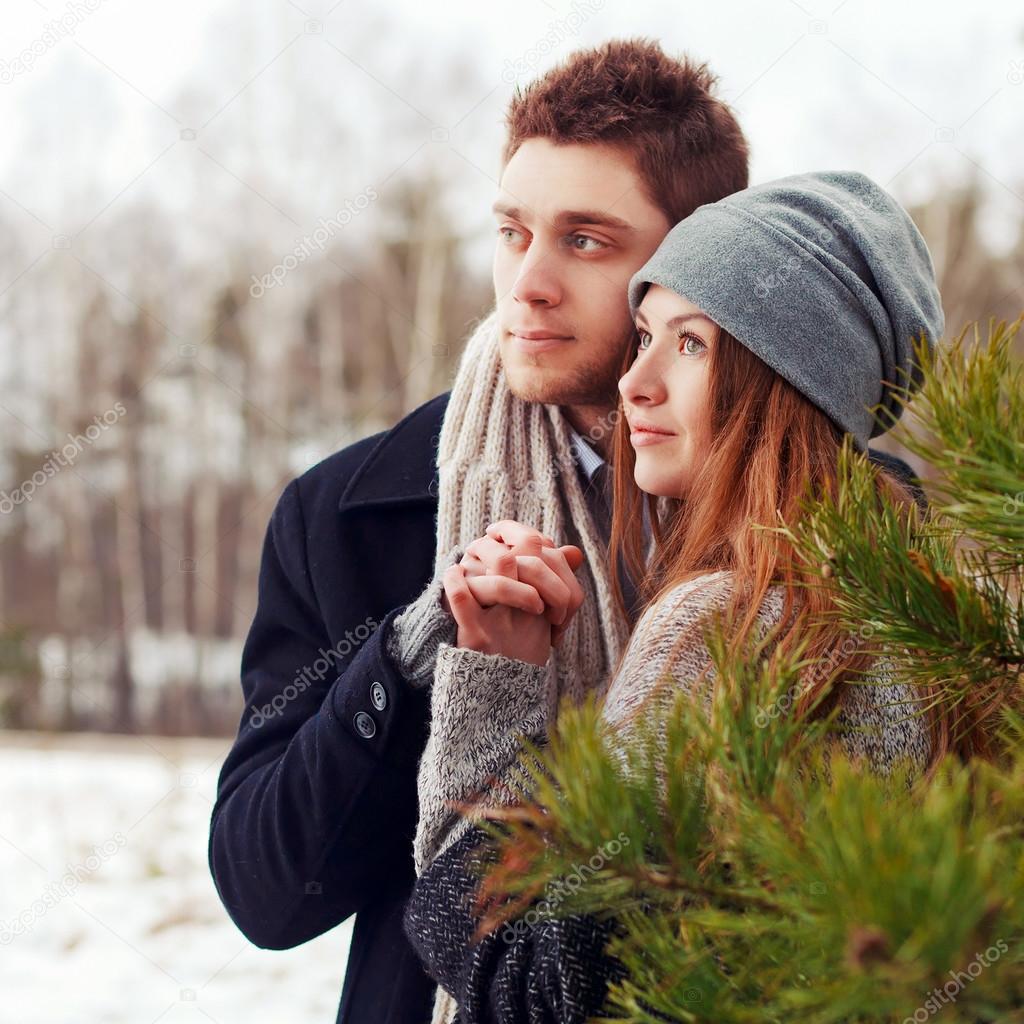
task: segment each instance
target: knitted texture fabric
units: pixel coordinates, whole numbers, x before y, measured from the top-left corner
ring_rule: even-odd
[[[585,564],[576,574],[586,598],[543,670],[542,698],[551,714],[565,694],[578,703],[592,686],[606,683],[627,639],[628,626],[615,604],[604,542],[593,522],[571,454],[571,426],[558,406],[523,401],[510,392],[501,366],[499,331],[496,310],[480,321],[465,345],[448,402],[438,444],[438,509],[433,591],[454,553],[485,534],[488,524],[510,518],[534,527],[560,544],[575,543],[584,552]],[[398,631],[398,663],[413,662],[417,679],[428,681],[429,658],[451,637],[451,624],[436,616],[436,596],[426,595]],[[439,985],[433,1023],[452,1020],[455,1006]],[[430,764],[438,749],[436,744],[425,751],[420,772],[444,774],[445,768]],[[417,842],[418,872],[423,866],[428,843]]]
[[[515,794],[507,784],[508,769],[516,761],[523,737],[541,740],[546,732],[548,719],[545,698],[545,668],[522,661],[442,644],[438,654],[431,700],[431,730],[418,772],[419,820],[414,842],[415,873],[420,876],[432,860],[458,839],[470,826],[471,816],[457,814],[451,804],[478,798],[493,778],[498,785],[487,789],[485,807],[511,802]]]
[[[720,571],[680,584],[641,617],[619,669],[606,694],[601,718],[625,737],[629,717],[652,693],[655,699],[647,708],[666,708],[680,687],[690,689],[691,682],[699,677],[710,656],[700,627],[710,612],[724,610],[732,594],[731,572]],[[914,710],[922,707],[912,686],[894,682],[895,662],[889,655],[875,657],[864,678],[842,684],[836,739],[846,756],[864,759],[875,774],[888,777],[897,763],[907,758],[911,763],[911,778],[924,772],[931,753],[931,739],[925,718]],[[769,587],[756,620],[755,633],[760,637],[782,620],[785,593],[782,586]],[[716,672],[712,666],[700,695],[705,709],[709,711]],[[675,685],[658,688],[658,682],[667,675]],[[686,642],[676,643],[681,633],[686,633]]]
[[[464,548],[497,520],[513,519],[535,528],[559,544],[576,543],[584,553],[584,565],[576,574],[586,598],[548,662],[548,703],[552,711],[567,693],[577,704],[592,686],[606,682],[626,642],[629,627],[615,604],[605,546],[590,514],[571,452],[571,428],[559,406],[523,401],[511,393],[501,367],[497,314],[493,311],[475,328],[462,354],[440,434],[438,450],[439,491],[436,558],[439,565],[456,546]]]
[[[477,801],[482,808],[507,804],[517,798],[515,766],[525,737],[543,746],[550,721],[545,694],[545,670],[526,662],[441,644],[432,689],[432,730],[418,776],[420,815],[414,845],[418,881],[407,912],[407,930],[428,966],[436,956],[450,961],[457,951],[438,951],[437,944],[458,943],[452,909],[439,898],[465,888],[455,850],[465,850],[476,833],[472,816],[454,813],[452,802]],[[640,617],[619,668],[604,693],[601,716],[626,743],[631,728],[626,723],[630,712],[650,697],[659,702],[672,700],[680,688],[690,690],[710,661],[701,627],[712,611],[724,608],[732,592],[731,573],[718,571],[678,585]],[[909,760],[912,778],[924,770],[931,752],[931,739],[924,719],[914,712],[914,688],[892,681],[892,659],[879,656],[862,682],[843,684],[835,740],[846,755],[864,758],[872,771],[887,776],[899,761]],[[481,986],[529,986],[528,967],[538,952],[522,949],[503,962],[504,982],[483,969],[490,948],[463,952],[471,960],[460,970],[443,975],[432,1024],[453,1024],[457,1010],[455,999],[474,1003],[515,999],[507,992],[482,995]],[[572,943],[591,935],[592,921],[575,932],[572,926],[552,922],[567,963],[544,966],[545,976],[558,978],[558,999],[563,999],[568,977],[578,977],[579,957],[594,959],[594,971],[603,964],[590,942],[585,952]],[[783,588],[771,586],[757,616],[760,635],[781,621],[784,607]],[[444,985],[455,976],[463,987],[450,998]],[[711,697],[710,686],[701,695],[707,708]],[[658,686],[667,675],[673,685]]]
[[[457,627],[454,619],[441,603],[443,594],[443,576],[446,569],[460,561],[463,554],[462,548],[456,548],[437,561],[433,578],[421,595],[393,619],[386,640],[388,653],[399,668],[404,679],[414,687],[428,686],[432,679],[439,645],[443,642],[455,645],[457,637]]]
[[[470,910],[481,866],[491,854],[481,843],[487,837],[476,827],[435,860],[430,870],[417,881],[402,924],[431,976],[440,979],[440,992],[457,991],[461,1001],[457,1011],[453,1001],[443,1003],[446,1024],[583,1024],[596,1014],[606,998],[608,983],[624,979],[626,973],[620,961],[604,952],[605,945],[616,928],[616,920],[579,914],[558,918],[546,917],[528,925],[523,921],[493,931],[475,943],[471,940],[479,918]]]

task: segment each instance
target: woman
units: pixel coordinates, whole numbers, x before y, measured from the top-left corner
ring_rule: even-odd
[[[886,192],[859,173],[833,172],[796,176],[742,191],[699,210],[676,226],[630,284],[629,301],[638,335],[619,386],[622,410],[614,453],[613,565],[620,552],[647,603],[605,693],[602,718],[624,736],[650,702],[713,680],[702,631],[711,610],[739,611],[737,639],[769,630],[783,648],[797,643],[829,601],[826,590],[802,586],[808,579],[780,534],[754,530],[751,525],[793,520],[808,484],[815,495],[835,494],[838,449],[847,432],[860,450],[901,413],[893,385],[917,384],[911,339],[923,331],[932,345],[944,326],[928,248],[906,213]],[[432,729],[419,774],[421,813],[415,845],[419,878],[405,914],[406,932],[440,986],[434,1021],[583,1021],[599,1008],[615,967],[600,954],[607,930],[588,916],[545,921],[508,942],[495,934],[471,946],[474,921],[462,904],[476,883],[466,861],[483,836],[469,819],[452,816],[447,802],[466,799],[515,762],[520,735],[543,740],[550,709],[545,670],[553,641],[580,603],[572,578],[581,554],[520,524],[501,523],[467,550],[492,572],[474,577],[455,564],[444,575],[444,588],[458,627],[457,643],[438,650],[432,695]],[[914,695],[901,685],[840,686],[843,673],[857,671],[884,683],[890,663],[851,651],[847,635],[818,630],[810,652],[831,670],[811,679],[794,712],[802,715],[823,692],[840,705],[840,746],[882,773],[905,761],[922,774],[944,753],[945,731],[938,712],[908,713]],[[877,489],[912,512],[913,496],[899,481],[881,471]],[[653,551],[646,541],[644,522],[653,527]],[[497,557],[515,544],[517,560]],[[557,631],[547,613],[555,603]],[[672,690],[655,685],[668,676]]]

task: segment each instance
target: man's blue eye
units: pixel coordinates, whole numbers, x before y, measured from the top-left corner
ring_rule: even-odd
[[[578,234],[567,236],[571,245],[579,251],[598,251],[596,250],[587,250],[576,244],[581,241],[594,243],[598,248],[603,248],[605,243],[586,235]]]

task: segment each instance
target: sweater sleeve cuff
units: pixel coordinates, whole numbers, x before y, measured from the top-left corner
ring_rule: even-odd
[[[439,650],[434,684],[431,690],[431,731],[420,764],[417,781],[420,813],[413,848],[415,871],[419,875],[440,849],[445,849],[468,828],[469,817],[456,812],[454,805],[468,801],[478,806],[506,803],[512,794],[504,792],[524,738],[544,742],[547,668],[508,658],[442,644]]]
[[[442,604],[444,572],[461,559],[463,552],[457,547],[450,550],[436,569],[434,577],[420,596],[395,618],[387,637],[388,653],[410,686],[419,687],[429,685],[433,678],[438,647],[442,643],[456,644],[458,625]]]
[[[432,694],[432,715],[435,725],[444,724],[446,736],[461,738],[466,748],[492,742],[496,736],[518,731],[527,723],[533,724],[545,717],[548,668],[498,654],[489,654],[441,642],[437,655],[435,685]]]

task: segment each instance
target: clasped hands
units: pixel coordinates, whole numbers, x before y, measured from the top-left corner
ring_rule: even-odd
[[[557,645],[583,600],[584,592],[574,574],[585,558],[576,545],[559,545],[535,529],[512,520],[503,520],[488,527],[485,536],[471,542],[459,563],[447,569],[443,578],[445,604],[457,623],[457,645],[486,653],[497,654],[542,666],[547,662],[552,646]]]

